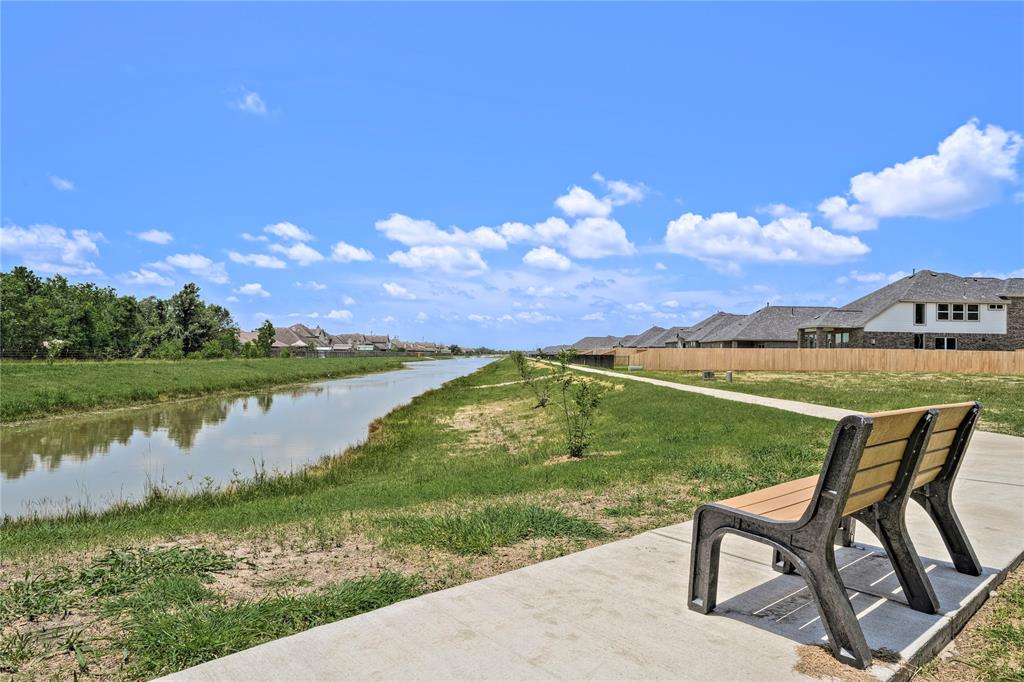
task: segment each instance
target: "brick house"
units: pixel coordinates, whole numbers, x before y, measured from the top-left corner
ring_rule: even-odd
[[[800,326],[799,346],[803,348],[828,348],[832,347],[961,350],[1014,350],[1024,348],[1024,278],[961,277],[953,274],[921,270],[877,290],[842,307],[825,311]]]
[[[731,318],[719,318],[719,323],[699,341],[699,347],[724,348],[797,348],[800,326],[833,308],[782,305],[776,306],[768,305],[746,316],[730,316]]]

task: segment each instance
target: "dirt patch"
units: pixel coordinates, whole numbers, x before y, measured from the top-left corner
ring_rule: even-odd
[[[488,403],[468,405],[459,408],[452,416],[439,419],[439,424],[458,431],[465,435],[465,448],[451,451],[452,456],[458,456],[462,453],[501,448],[512,454],[518,454],[541,443],[546,417],[544,409],[534,409],[533,399],[510,399]]]
[[[852,667],[836,659],[827,647],[820,645],[800,645],[797,650],[799,660],[794,670],[799,673],[812,677],[822,679],[839,680],[843,682],[876,682],[877,678],[869,673]],[[885,666],[890,667],[902,660],[898,653],[888,649],[883,648],[878,650],[873,650],[873,666]]]

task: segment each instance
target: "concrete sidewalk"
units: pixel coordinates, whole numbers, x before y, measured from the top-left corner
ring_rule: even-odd
[[[685,679],[773,680],[808,679],[815,672],[813,650],[804,646],[825,641],[825,634],[810,596],[800,576],[783,576],[770,569],[770,548],[730,535],[724,540],[718,610],[707,617],[685,608],[692,524],[687,522],[407,601],[275,641],[171,675],[172,680],[483,679]],[[870,646],[898,651],[902,663],[878,663],[867,671],[879,680],[904,677],[948,642],[1024,554],[1024,439],[978,432],[970,445],[954,494],[961,519],[986,570],[980,578],[957,574],[932,523],[914,502],[908,508],[908,526],[941,602],[940,614],[927,616],[906,607],[889,563],[875,538],[860,524],[855,548],[836,548],[841,571]],[[850,412],[794,402],[802,413],[838,418]],[[730,400],[758,397],[717,390]]]

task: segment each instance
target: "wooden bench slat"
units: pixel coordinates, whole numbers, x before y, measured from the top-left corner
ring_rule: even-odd
[[[815,487],[808,487],[779,497],[775,497],[743,507],[744,510],[753,513],[764,515],[770,515],[771,512],[802,503],[805,506],[813,496]]]
[[[803,502],[794,504],[780,509],[775,510],[763,515],[769,518],[779,521],[796,521],[802,516],[807,507],[809,500]]]
[[[935,424],[934,431],[942,431],[958,428],[964,418],[971,409],[975,406],[974,402],[962,403],[936,406],[940,412]]]
[[[932,436],[927,446],[929,450],[938,449],[944,447],[949,447],[954,441],[958,429],[954,428],[938,432],[933,432]]]
[[[907,443],[907,439],[903,439],[866,448],[860,462],[859,470],[864,470],[879,465],[901,460],[904,454]]]
[[[929,408],[925,407],[868,414],[875,421],[866,445],[871,446],[908,438]]]
[[[850,495],[844,508],[843,515],[846,516],[854,513],[884,499],[892,485],[884,484],[874,488],[870,488],[855,494]]]
[[[745,509],[748,505],[757,503],[773,497],[778,497],[806,488],[813,488],[817,485],[818,475],[815,475],[791,481],[723,500],[719,503],[738,509]]]

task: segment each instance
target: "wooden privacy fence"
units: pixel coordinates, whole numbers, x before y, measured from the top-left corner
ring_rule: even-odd
[[[954,351],[878,349],[775,349],[753,348],[748,349],[710,348],[679,349],[675,348],[648,349],[616,348],[585,352],[594,355],[614,355],[614,366],[638,365],[648,370],[784,371],[866,371],[976,373],[1024,375],[1024,350],[1010,351]]]

